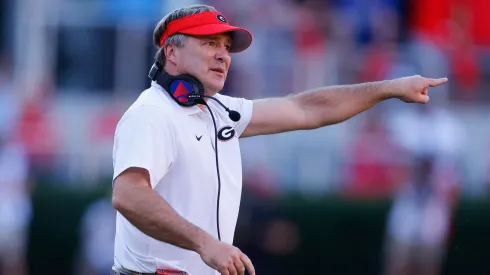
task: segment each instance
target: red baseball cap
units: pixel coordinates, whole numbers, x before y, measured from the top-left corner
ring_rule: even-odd
[[[209,11],[183,17],[168,23],[166,30],[160,38],[160,47],[162,47],[167,38],[177,33],[200,36],[226,33],[230,33],[232,38],[232,44],[229,52],[235,53],[240,52],[248,48],[252,42],[252,34],[246,29],[230,25],[225,17],[220,12]]]

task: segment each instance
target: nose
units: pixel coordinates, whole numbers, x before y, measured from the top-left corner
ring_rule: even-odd
[[[217,51],[215,56],[216,60],[220,61],[221,62],[226,62],[230,59],[230,55],[228,51],[227,51],[225,47],[220,47]]]

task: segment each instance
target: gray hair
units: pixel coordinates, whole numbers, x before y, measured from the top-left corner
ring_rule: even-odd
[[[206,5],[193,5],[175,10],[164,17],[157,25],[154,31],[153,36],[153,42],[158,49],[154,59],[159,62],[162,67],[165,67],[166,59],[164,49],[165,45],[173,45],[177,47],[183,47],[186,40],[187,36],[183,34],[175,34],[167,38],[164,44],[160,49],[160,39],[167,27],[170,22],[183,17],[204,12],[211,11],[217,11],[214,7]]]

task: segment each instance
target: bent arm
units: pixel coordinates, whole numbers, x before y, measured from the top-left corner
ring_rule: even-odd
[[[153,238],[179,247],[197,252],[201,250],[206,239],[212,238],[209,234],[200,228],[184,219],[161,197],[151,188],[147,170],[139,168],[129,168],[114,180],[114,184],[112,202],[114,207],[130,222],[136,227],[144,233]]]
[[[324,87],[281,98],[274,98],[255,100],[252,118],[242,137],[266,134],[271,134],[296,130],[304,130],[313,129],[342,122],[372,107],[383,100],[392,97],[391,81],[382,81],[361,84]]]

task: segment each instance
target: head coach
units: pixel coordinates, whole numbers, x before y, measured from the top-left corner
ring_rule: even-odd
[[[352,85],[322,87],[281,98],[253,100],[231,97],[219,94],[224,85],[231,62],[231,55],[245,50],[252,44],[252,36],[247,30],[230,25],[227,18],[211,6],[195,5],[176,10],[165,16],[155,28],[153,39],[158,49],[155,63],[149,73],[151,84],[126,111],[117,125],[113,150],[113,204],[117,211],[114,264],[111,274],[190,274],[194,275],[233,274],[255,273],[251,260],[237,248],[232,245],[241,197],[242,177],[239,138],[298,130],[308,130],[342,122],[390,98],[397,98],[405,102],[426,104],[429,100],[428,88],[448,82],[446,78],[436,79],[425,78],[418,75],[390,80]]]

